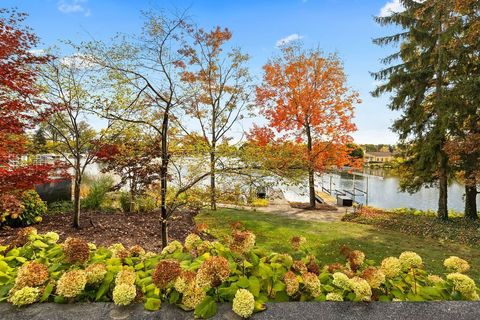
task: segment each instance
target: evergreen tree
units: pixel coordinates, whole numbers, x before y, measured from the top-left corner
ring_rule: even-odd
[[[375,79],[384,81],[373,93],[374,97],[390,91],[392,96],[389,106],[391,110],[402,111],[401,117],[394,121],[393,130],[398,133],[403,146],[407,176],[402,179],[402,188],[411,192],[416,191],[423,185],[439,185],[438,218],[442,220],[448,220],[447,193],[448,180],[451,173],[448,155],[444,148],[448,138],[452,109],[449,104],[448,81],[452,56],[447,45],[449,40],[460,28],[459,20],[452,19],[449,0],[428,0],[421,2],[410,0],[401,0],[404,11],[375,19],[380,25],[393,25],[402,28],[401,33],[376,39],[373,42],[379,45],[398,44],[399,51],[381,60],[388,67],[372,75]]]
[[[448,46],[455,55],[456,64],[452,64],[449,89],[451,98],[450,105],[455,107],[455,113],[452,118],[451,138],[447,146],[447,151],[450,156],[453,167],[457,170],[465,185],[465,218],[472,220],[478,219],[477,206],[476,202],[478,193],[477,186],[480,182],[480,110],[479,106],[480,96],[480,40],[480,2],[473,0],[457,0],[452,2],[452,14],[461,24],[461,29],[449,41]]]
[[[41,127],[37,129],[34,135],[33,139],[33,143],[34,151],[37,153],[43,153],[47,152],[47,141],[45,135],[45,130]]]

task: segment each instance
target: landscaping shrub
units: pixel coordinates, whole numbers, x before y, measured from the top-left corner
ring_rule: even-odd
[[[107,194],[112,188],[114,184],[112,177],[108,176],[101,176],[93,182],[91,186],[87,195],[82,200],[82,207],[89,209],[98,209],[101,207],[102,203],[105,199]]]
[[[48,213],[51,214],[58,214],[69,213],[73,212],[73,202],[71,201],[55,201],[57,202],[50,203],[48,206]]]
[[[449,221],[440,221],[436,219],[436,214],[432,211],[422,211],[414,209],[397,209],[389,211],[371,207],[363,207],[362,209],[346,215],[342,218],[342,221],[347,221],[375,226],[387,230],[392,230],[414,235],[442,240],[449,240],[460,243],[476,246],[480,245],[480,222],[476,221],[468,221],[451,211]]]
[[[196,317],[207,318],[215,315],[218,302],[233,302],[232,310],[240,316],[247,318],[253,313],[264,310],[266,301],[426,301],[449,300],[479,300],[479,289],[474,281],[464,273],[469,270],[468,262],[457,257],[451,257],[444,262],[446,268],[444,275],[430,275],[424,269],[422,258],[414,252],[404,252],[398,257],[387,257],[377,266],[361,252],[343,247],[341,251],[345,262],[322,266],[321,259],[308,253],[308,245],[302,237],[296,237],[290,241],[295,251],[292,255],[265,251],[255,246],[255,235],[248,231],[236,227],[226,244],[204,240],[195,235],[189,236],[185,246],[174,240],[159,253],[146,252],[138,246],[127,248],[120,244],[98,248],[79,239],[70,238],[63,244],[57,244],[58,234],[51,232],[39,235],[33,227],[22,230],[12,245],[0,247],[0,301],[6,300],[17,306],[39,302],[112,301],[118,305],[127,305],[133,302],[142,302],[147,310],[158,310],[162,303],[174,304],[185,310],[193,310]]]
[[[436,217],[437,215],[437,211],[433,210],[421,210],[413,208],[397,208],[391,210],[392,213],[399,214],[407,215],[422,216]],[[455,211],[451,209],[448,214],[450,219],[451,218],[459,217],[463,216],[463,213]]]
[[[42,201],[36,190],[28,190],[21,193],[19,198],[7,195],[0,197],[0,225],[19,226],[27,226],[42,221],[42,216],[47,213],[47,207],[44,201]]]
[[[131,210],[131,203],[130,194],[127,192],[121,192],[119,200],[120,204],[120,207],[123,212],[130,212]]]
[[[158,207],[157,204],[156,199],[148,195],[144,195],[137,197],[135,200],[135,212],[139,212],[140,213],[145,212],[149,212],[156,209]]]
[[[264,199],[256,198],[251,201],[251,206],[256,207],[267,207],[269,205],[269,201],[268,199]]]
[[[108,192],[101,203],[100,208],[103,212],[114,212],[123,211],[120,203],[121,193],[115,192]]]
[[[127,192],[122,192],[119,199],[121,210],[125,212],[141,213],[148,212],[155,210],[158,206],[157,205],[157,200],[153,197],[147,194],[145,195],[137,196],[134,200],[133,206],[133,210],[130,210],[130,202],[131,204],[130,194]]]

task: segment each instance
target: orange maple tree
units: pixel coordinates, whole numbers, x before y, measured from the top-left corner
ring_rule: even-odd
[[[262,83],[256,89],[256,101],[268,122],[266,127],[255,127],[250,134],[250,142],[269,150],[268,158],[274,158],[278,155],[283,158],[269,163],[302,163],[304,170],[308,172],[310,205],[315,207],[315,173],[322,172],[333,166],[340,167],[351,164],[350,149],[347,145],[353,141],[350,134],[357,129],[352,120],[354,113],[354,105],[360,102],[357,93],[349,88],[346,83],[346,76],[341,62],[336,55],[324,55],[319,49],[311,50],[303,49],[300,43],[282,47],[280,56],[271,60],[263,67],[264,73]],[[293,150],[295,152],[279,152],[285,148]],[[288,158],[282,156],[286,154],[291,154]]]
[[[210,195],[211,209],[216,210],[217,195],[216,180],[217,173],[224,164],[220,159],[225,156],[220,150],[219,146],[229,140],[228,133],[249,109],[249,97],[251,90],[249,73],[246,64],[250,57],[237,48],[229,48],[229,43],[233,34],[226,28],[217,27],[210,31],[200,29],[192,32],[193,42],[187,45],[180,51],[187,59],[187,68],[182,74],[182,80],[188,91],[194,93],[187,99],[185,110],[188,116],[197,122],[200,128],[200,133],[208,147],[210,162]],[[188,135],[192,134],[182,126],[182,122],[178,124]]]

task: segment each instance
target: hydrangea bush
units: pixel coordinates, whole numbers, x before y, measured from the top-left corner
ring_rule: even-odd
[[[26,226],[43,221],[42,220],[42,216],[46,214],[48,210],[45,202],[43,201],[35,190],[25,190],[16,197],[8,194],[0,195],[0,226],[6,225],[18,227],[19,226]]]
[[[465,274],[470,268],[468,262],[458,257],[450,257],[444,261],[445,275],[431,275],[425,271],[422,258],[414,252],[404,252],[398,257],[387,257],[377,265],[366,257],[363,252],[344,247],[341,251],[346,262],[323,265],[318,258],[308,252],[308,245],[303,237],[295,237],[289,241],[296,254],[268,252],[255,246],[255,235],[247,230],[240,230],[235,227],[229,240],[225,243],[205,241],[197,235],[189,235],[184,244],[174,240],[159,253],[147,252],[139,246],[127,248],[120,244],[100,248],[79,238],[70,238],[61,244],[56,233],[37,234],[34,228],[24,228],[10,246],[0,246],[0,301],[7,301],[19,307],[37,302],[68,303],[78,301],[111,301],[120,306],[142,302],[147,310],[159,310],[163,303],[174,304],[187,311],[193,311],[196,317],[207,318],[215,315],[218,302],[231,302],[233,311],[241,317],[248,318],[255,312],[264,310],[266,301],[423,301],[450,300],[479,300],[479,289],[474,280]]]

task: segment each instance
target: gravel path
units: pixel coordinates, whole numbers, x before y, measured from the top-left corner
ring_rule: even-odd
[[[218,206],[242,209],[251,210],[278,215],[290,218],[308,221],[331,222],[336,222],[340,221],[346,212],[352,210],[352,208],[342,207],[336,207],[336,210],[322,210],[318,209],[314,210],[309,209],[293,208],[280,191],[276,190],[275,193],[275,198],[270,200],[269,206],[265,207],[258,207],[254,208],[249,206],[242,206],[227,204]]]

